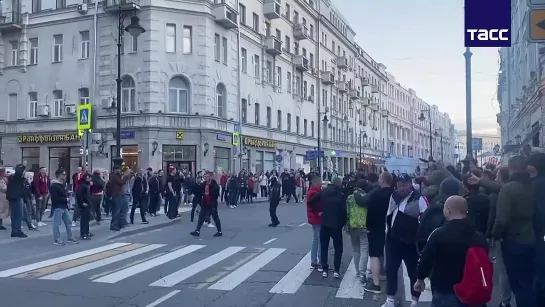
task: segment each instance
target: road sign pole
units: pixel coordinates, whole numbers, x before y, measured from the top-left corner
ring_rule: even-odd
[[[469,171],[469,164],[473,157],[472,154],[472,98],[472,92],[471,85],[472,87],[471,74],[471,60],[472,54],[470,48],[466,46],[466,50],[464,54],[465,62],[465,70],[466,92],[466,152],[466,156],[462,162],[464,163],[464,172]]]

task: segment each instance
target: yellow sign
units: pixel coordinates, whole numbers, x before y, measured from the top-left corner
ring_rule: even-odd
[[[184,131],[176,131],[176,139],[179,140],[183,140],[184,138]]]
[[[531,9],[529,13],[529,40],[532,42],[545,42],[545,9]]]
[[[92,105],[90,104],[82,104],[77,107],[77,128],[79,132],[86,130],[91,130],[91,125],[92,119],[91,121],[92,111]]]
[[[239,132],[233,132],[232,135],[232,145],[235,146],[239,146],[240,144],[240,136]]]
[[[17,142],[22,143],[44,143],[67,142],[73,142],[81,140],[81,136],[77,133],[66,133],[68,134],[63,134],[45,135],[41,134],[31,135],[25,135],[17,136]]]
[[[266,148],[276,148],[277,146],[277,142],[275,141],[262,139],[245,137],[244,140],[244,145],[255,147]]]

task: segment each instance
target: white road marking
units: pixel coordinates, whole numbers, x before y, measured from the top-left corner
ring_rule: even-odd
[[[137,274],[153,268],[188,254],[205,247],[205,245],[191,245],[186,247],[185,247],[150,260],[138,264],[113,273],[102,277],[93,281],[93,282],[110,283],[112,284]]]
[[[117,262],[128,259],[135,256],[157,249],[161,247],[165,246],[165,244],[153,244],[134,250],[130,251],[111,257],[103,259],[93,262],[79,266],[61,271],[42,277],[39,279],[54,280],[59,280],[82,273],[95,269]]]
[[[144,307],[155,307],[167,300],[179,293],[182,290],[174,290],[166,295],[147,305]]]
[[[206,258],[187,267],[177,271],[158,280],[149,285],[151,286],[164,287],[171,287],[187,279],[221,261],[231,256],[244,249],[244,247],[232,246],[234,247],[229,247],[217,253]]]
[[[301,286],[304,282],[310,275],[313,271],[310,267],[311,260],[310,251],[300,260],[298,264],[291,269],[269,292],[272,293],[283,293],[294,294]]]
[[[303,223],[297,226],[300,227],[307,225],[306,221],[305,223]]]
[[[335,296],[338,298],[359,299],[363,299],[364,292],[363,288],[363,284],[361,282],[359,278],[356,278],[356,272],[354,264],[354,259],[352,259],[348,266],[348,268],[344,275],[337,292]]]
[[[404,283],[405,297],[406,301],[412,301],[411,289],[415,286],[411,284],[410,279],[408,275],[407,269],[404,263],[402,263],[403,275]],[[420,302],[431,302],[432,300],[432,294],[430,290],[429,291],[430,288],[428,284],[428,279],[426,279],[426,290],[423,291],[420,296],[419,301]]]
[[[46,267],[73,260],[106,251],[125,246],[131,243],[114,243],[108,245],[79,252],[72,254],[39,262],[3,271],[0,272],[0,277],[7,277]]]
[[[273,238],[269,240],[264,242],[263,244],[265,244],[265,245],[270,243],[276,240],[277,240],[277,238]]]
[[[285,249],[279,248],[270,248],[242,266],[208,288],[208,289],[229,291],[234,289],[255,273],[277,257],[285,251]]]

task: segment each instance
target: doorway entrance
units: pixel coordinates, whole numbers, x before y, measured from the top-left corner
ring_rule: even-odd
[[[193,161],[164,161],[163,164],[163,168],[166,172],[166,169],[167,171],[169,166],[173,166],[177,168],[178,169],[184,170],[189,172],[193,175],[196,168],[195,162]]]

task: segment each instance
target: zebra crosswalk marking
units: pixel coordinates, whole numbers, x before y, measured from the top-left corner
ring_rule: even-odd
[[[279,248],[271,248],[260,254],[234,271],[230,274],[225,277],[208,288],[209,289],[229,291],[232,290],[244,282],[244,281],[277,257],[285,251],[285,249]]]
[[[347,270],[344,275],[340,285],[336,294],[336,298],[358,299],[363,297],[364,293],[363,286],[359,278],[356,278],[356,270],[354,264],[354,260],[353,257],[348,266]]]
[[[124,279],[153,268],[183,256],[200,249],[205,247],[205,245],[191,245],[175,251],[164,255],[139,264],[127,268],[102,277],[95,280],[92,282],[109,283],[115,283]]]
[[[30,271],[49,266],[84,257],[98,253],[110,250],[132,244],[130,243],[115,243],[100,247],[99,247],[68,255],[39,262],[27,265],[6,270],[0,272],[0,277],[9,277]]]
[[[132,244],[124,246],[118,248],[94,254],[65,262],[41,268],[16,275],[11,277],[18,278],[39,278],[56,272],[65,270],[105,259],[127,252],[146,246],[146,244]]]
[[[298,290],[313,271],[310,267],[311,261],[310,251],[300,260],[298,264],[289,271],[269,292],[272,293],[285,293],[294,294]]]
[[[95,269],[120,261],[142,254],[146,253],[159,248],[165,246],[165,244],[150,244],[152,245],[145,246],[123,253],[114,256],[109,258],[103,259],[93,262],[61,271],[42,277],[39,279],[54,280],[60,280],[72,276]]]
[[[174,286],[179,283],[204,270],[217,263],[224,260],[240,251],[244,249],[243,247],[232,246],[234,247],[229,247],[219,252],[204,259],[189,266],[164,277],[150,284],[150,286],[165,287],[170,287]]]

